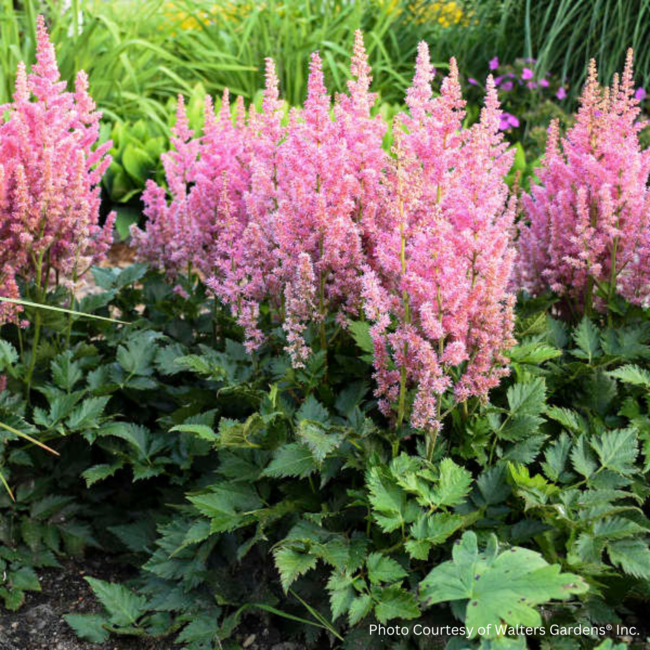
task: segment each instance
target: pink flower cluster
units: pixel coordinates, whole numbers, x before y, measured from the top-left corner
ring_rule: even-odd
[[[486,104],[476,125],[463,130],[464,108],[455,60],[451,60],[449,76],[443,81],[440,96],[433,99],[430,85],[434,74],[424,42],[419,47],[415,78],[407,95],[408,115],[398,115],[395,126],[395,160],[389,181],[391,190],[383,227],[376,236],[375,264],[366,270],[364,281],[364,305],[374,339],[376,375],[381,408],[388,416],[397,402],[398,422],[404,413],[405,386],[415,387],[411,424],[417,428],[433,431],[439,426],[442,395],[451,390],[459,403],[474,395],[483,399],[507,372],[504,350],[514,343],[512,336],[514,299],[507,292],[513,257],[510,241],[515,205],[506,206],[508,190],[503,180],[512,163],[512,152],[508,152],[499,129],[501,115],[493,79],[488,79]]]
[[[73,282],[91,266],[102,259],[111,244],[114,215],[109,216],[103,229],[99,226],[100,180],[110,161],[106,153],[111,146],[109,142],[93,150],[99,134],[99,121],[101,116],[88,92],[88,79],[83,71],[77,75],[74,92],[67,92],[59,74],[53,46],[50,42],[43,18],[39,15],[36,63],[28,75],[23,64],[19,64],[13,102],[0,107],[0,115],[5,114],[6,120],[0,120],[0,291],[4,297],[20,298],[18,281],[34,282],[38,289],[46,287],[52,277],[61,282]],[[0,306],[0,322],[18,319],[18,307],[3,302]]]
[[[409,408],[413,427],[434,431],[439,426],[442,395],[447,393],[460,402],[474,395],[482,399],[506,372],[503,352],[512,345],[513,297],[507,292],[513,256],[511,245],[514,205],[506,206],[508,191],[503,179],[513,162],[499,131],[501,114],[493,81],[489,81],[487,102],[478,124],[463,129],[464,107],[454,60],[440,97],[434,99],[431,84],[434,73],[425,43],[420,45],[414,82],[407,95],[409,113],[398,116],[392,130],[395,142],[393,156],[382,147],[387,128],[382,118],[373,114],[376,97],[370,90],[371,77],[361,32],[356,34],[348,92],[331,100],[324,83],[320,56],[312,54],[307,97],[303,109],[294,108],[285,116],[272,60],[267,60],[267,81],[262,111],[238,109],[235,121],[226,102],[216,122],[208,109],[203,137],[193,138],[180,103],[173,152],[165,158],[170,200],[163,189],[151,183],[143,196],[150,220],[144,232],[133,231],[140,255],[175,275],[189,263],[201,269],[211,290],[231,310],[246,332],[248,350],[255,350],[264,340],[260,322],[262,308],[285,329],[288,351],[296,368],[304,364],[311,351],[305,337],[311,325],[320,339],[320,350],[328,347],[329,322],[345,329],[350,319],[367,318],[375,346],[376,393],[385,414],[401,421]],[[407,406],[407,394],[415,397],[411,408]]]
[[[520,227],[517,278],[519,285],[534,294],[549,289],[567,298],[578,311],[604,307],[604,298],[619,293],[633,303],[646,304],[650,293],[650,194],[647,187],[650,170],[650,150],[641,151],[638,135],[644,124],[638,121],[639,110],[633,82],[632,53],[630,49],[622,76],[614,78],[611,88],[601,88],[598,83],[595,62],[591,61],[588,77],[574,127],[560,140],[558,122],[550,125],[544,164],[537,173],[541,184],[531,187],[531,195],[523,197],[525,220]]]

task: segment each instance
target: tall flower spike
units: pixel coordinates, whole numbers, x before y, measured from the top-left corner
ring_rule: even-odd
[[[551,124],[544,163],[537,173],[541,183],[532,186],[530,194],[523,197],[525,217],[519,228],[517,278],[519,286],[534,294],[550,290],[562,296],[565,309],[571,308],[574,312],[603,310],[617,292],[635,304],[646,305],[650,296],[650,196],[647,186],[650,174],[650,151],[641,149],[638,135],[644,124],[638,121],[639,109],[634,94],[632,54],[629,50],[623,75],[613,81],[611,88],[603,90],[598,84],[595,62],[590,63],[588,76],[575,123],[559,144],[558,123]]]
[[[28,76],[22,63],[18,67],[14,101],[3,107],[8,117],[0,126],[0,218],[0,279],[3,294],[18,297],[17,281],[42,287],[48,280],[45,267],[63,284],[71,285],[92,265],[102,260],[112,239],[113,214],[109,215],[103,228],[99,226],[100,180],[110,160],[106,154],[111,142],[94,149],[99,133],[98,123],[101,116],[88,94],[85,75],[80,72],[75,93],[66,92],[66,82],[61,82],[53,46],[49,40],[43,17],[38,17],[36,61]],[[2,307],[0,319],[15,318],[15,308]]]

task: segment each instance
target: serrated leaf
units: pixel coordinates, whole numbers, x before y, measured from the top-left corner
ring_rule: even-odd
[[[117,471],[123,467],[124,461],[120,460],[111,464],[99,464],[85,470],[81,475],[85,479],[87,487],[91,487],[95,483],[114,475]]]
[[[606,432],[591,440],[591,446],[596,452],[603,466],[613,471],[623,475],[628,475],[636,472],[635,461],[638,454],[638,444],[636,434],[633,428],[628,428]]]
[[[349,610],[349,622],[350,626],[354,626],[361,620],[371,612],[373,604],[371,596],[367,594],[362,594],[354,599],[351,604]]]
[[[626,383],[650,388],[650,372],[636,365],[627,365],[616,369],[607,373],[608,376],[616,378]]]
[[[442,544],[462,526],[464,522],[463,517],[454,514],[442,513],[435,513],[431,515],[422,513],[412,525],[410,530],[411,534],[411,539],[406,542],[405,547],[410,556],[414,559],[423,560],[427,560],[431,549],[435,545]]]
[[[408,574],[400,564],[390,557],[385,556],[378,552],[369,555],[366,561],[366,565],[369,579],[372,584],[389,583],[393,583],[405,578]]]
[[[25,566],[10,572],[8,578],[13,588],[23,591],[41,591],[41,586],[37,575],[33,568]]]
[[[546,415],[550,418],[558,422],[568,430],[577,433],[587,433],[587,427],[583,419],[577,412],[567,408],[554,406],[546,408]]]
[[[315,556],[299,552],[289,548],[282,548],[275,551],[274,556],[276,566],[279,570],[283,589],[287,593],[290,586],[297,578],[316,566],[317,560]]]
[[[343,436],[340,434],[333,433],[318,422],[306,420],[301,420],[297,432],[311,452],[318,463],[322,463],[328,455],[332,453],[343,441]]]
[[[72,360],[73,354],[71,351],[66,351],[55,358],[51,363],[52,376],[57,386],[69,392],[77,382],[81,380],[83,376],[80,364]]]
[[[420,615],[420,610],[414,595],[405,589],[394,585],[392,585],[381,590],[379,598],[379,602],[375,607],[375,615],[380,623],[385,624],[390,620],[395,619],[404,619],[408,620],[416,618]]]
[[[198,424],[183,424],[172,427],[169,431],[175,431],[192,433],[204,440],[211,442],[216,442],[220,440],[219,436],[214,432],[212,428],[206,425]]]
[[[497,636],[495,628],[503,620],[509,625],[540,626],[542,622],[540,614],[534,607],[556,599],[564,600],[588,590],[587,584],[578,576],[561,572],[561,566],[547,564],[540,554],[526,549],[517,547],[498,553],[496,538],[492,538],[492,549],[479,553],[476,534],[469,530],[452,549],[453,559],[434,568],[422,582],[420,597],[427,606],[441,602],[463,600],[468,600],[465,623],[466,627],[473,628],[472,637],[477,636],[479,627],[491,626],[487,638]]]
[[[263,472],[262,475],[276,478],[295,477],[305,478],[316,471],[317,465],[312,453],[306,446],[296,443],[291,443],[282,446],[276,452],[273,459]]]
[[[472,481],[472,476],[470,472],[464,468],[460,467],[449,458],[446,458],[441,461],[439,469],[440,473],[439,479],[437,484],[432,491],[434,503],[439,506],[453,507],[462,503],[470,492]]]
[[[17,361],[19,357],[17,351],[11,343],[3,339],[0,339],[0,372],[2,372]]]
[[[419,507],[413,502],[407,502],[406,493],[377,467],[373,467],[367,472],[366,479],[368,488],[370,492],[369,499],[373,509],[373,516],[384,532],[391,532],[414,520],[419,512]]]
[[[63,618],[74,631],[78,637],[96,644],[104,643],[108,639],[110,635],[109,631],[104,627],[108,622],[106,617],[96,614],[64,614]]]
[[[147,601],[145,597],[134,593],[122,585],[109,583],[92,577],[85,577],[96,596],[106,609],[110,617],[110,622],[118,626],[128,626],[136,624],[137,620],[145,613],[147,606]]]
[[[602,354],[600,346],[599,333],[595,325],[585,316],[573,333],[573,338],[578,348],[572,351],[573,355],[586,360],[590,363],[596,358]]]
[[[576,472],[587,478],[591,477],[598,468],[595,456],[588,443],[585,435],[577,439],[571,452],[571,458],[573,466]]]
[[[643,541],[639,539],[623,539],[608,543],[607,547],[609,556],[612,563],[619,567],[626,573],[635,577],[647,580],[650,579],[650,551],[647,544]]]

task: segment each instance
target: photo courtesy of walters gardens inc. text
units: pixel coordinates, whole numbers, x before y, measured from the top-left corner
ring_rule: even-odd
[[[647,650],[650,646],[650,86],[650,0],[51,0],[0,0],[0,650]]]

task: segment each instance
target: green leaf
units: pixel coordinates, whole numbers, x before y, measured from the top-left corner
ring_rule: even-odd
[[[626,383],[650,388],[650,372],[636,365],[626,365],[607,373],[608,376],[616,378]]]
[[[286,594],[291,585],[297,578],[316,566],[317,560],[316,556],[301,553],[290,548],[282,548],[275,551],[274,556],[276,566],[280,573],[282,586]]]
[[[438,512],[431,515],[421,513],[411,527],[411,539],[406,542],[405,547],[410,556],[414,559],[427,560],[431,549],[435,545],[441,544],[444,542],[463,525],[464,521],[463,517],[458,515]]]
[[[79,638],[98,644],[104,643],[110,636],[109,632],[106,628],[108,621],[105,617],[97,614],[65,614],[63,617]]]
[[[128,143],[122,153],[122,163],[125,169],[131,178],[142,184],[149,178],[156,168],[156,163],[146,151],[137,147],[132,143]]]
[[[369,555],[366,561],[366,565],[369,579],[372,584],[388,583],[392,583],[402,579],[408,575],[402,566],[393,559],[383,555],[379,551]]]
[[[15,363],[19,359],[18,354],[16,350],[12,344],[5,340],[0,339],[0,371],[3,371]]]
[[[587,441],[587,437],[584,435],[577,439],[571,452],[571,458],[574,469],[580,474],[587,478],[591,477],[598,468],[595,456],[591,450]]]
[[[472,476],[470,472],[454,463],[450,458],[444,458],[440,464],[440,475],[439,480],[433,491],[433,500],[436,505],[451,507],[459,505],[464,502],[471,488],[472,480]]]
[[[104,397],[94,397],[85,399],[78,408],[71,413],[66,422],[67,427],[73,431],[78,431],[98,427],[99,421],[102,416],[110,398],[108,395]]]
[[[588,431],[587,426],[580,414],[573,410],[563,407],[551,406],[546,409],[546,415],[550,418],[558,422],[568,430],[575,433],[587,433]]]
[[[350,626],[354,626],[372,611],[373,601],[369,594],[362,594],[354,599],[351,604],[349,610],[349,622]]]
[[[391,532],[414,520],[420,510],[416,503],[411,502],[407,503],[406,493],[393,482],[391,478],[381,471],[379,467],[373,467],[367,472],[366,479],[368,488],[370,492],[369,499],[372,506],[374,518],[384,532]]]
[[[23,591],[41,591],[41,586],[37,575],[33,568],[25,566],[13,571],[9,572],[9,580],[13,588]]]
[[[87,487],[91,487],[95,483],[114,475],[117,471],[123,467],[124,462],[121,460],[110,464],[102,464],[96,465],[85,470],[81,475],[85,479]]]
[[[302,420],[299,425],[297,433],[302,438],[316,460],[320,465],[324,460],[330,454],[340,445],[343,440],[343,435],[333,433],[317,421]]]
[[[392,585],[381,590],[379,598],[379,602],[375,607],[375,615],[380,623],[385,624],[390,620],[395,619],[414,619],[421,615],[415,596],[403,588],[395,585]]]
[[[198,424],[183,424],[172,427],[169,431],[175,431],[192,433],[204,440],[211,442],[216,442],[220,440],[219,436],[214,432],[212,428],[206,425]]]
[[[591,440],[591,446],[596,452],[603,466],[613,471],[623,475],[630,475],[636,471],[635,463],[638,453],[638,444],[636,434],[634,428],[628,428],[606,432]]]
[[[578,347],[572,351],[573,355],[586,360],[590,363],[596,358],[602,354],[600,346],[599,333],[595,325],[585,316],[573,333],[574,340]]]
[[[145,613],[147,606],[147,599],[143,596],[137,595],[122,585],[109,583],[101,580],[90,577],[84,577],[99,600],[106,609],[110,617],[110,622],[118,626],[128,626],[136,624],[137,620]]]
[[[69,392],[77,382],[82,379],[83,375],[80,364],[72,360],[73,354],[71,351],[66,351],[55,358],[51,363],[52,376],[56,384],[61,388]]]
[[[276,478],[295,477],[305,478],[316,471],[317,467],[313,454],[306,446],[296,443],[290,443],[281,447],[277,450],[273,459],[263,472],[263,476],[267,476]]]
[[[254,518],[251,512],[263,507],[263,503],[259,497],[253,484],[247,483],[225,483],[211,487],[211,492],[195,496],[188,496],[188,500],[195,505],[200,512],[211,520],[211,532],[225,532],[253,522]]]
[[[582,578],[572,574],[562,573],[560,565],[548,565],[540,554],[523,548],[515,547],[498,554],[497,538],[493,536],[484,553],[479,553],[476,534],[469,530],[453,547],[453,559],[434,568],[420,584],[420,598],[427,606],[446,601],[468,600],[465,625],[472,630],[471,637],[477,636],[479,627],[491,626],[487,637],[492,638],[497,635],[495,627],[504,621],[509,625],[540,626],[543,620],[534,607],[556,599],[565,600],[576,594],[585,593],[589,588]]]
[[[641,578],[646,580],[650,579],[650,551],[647,544],[643,541],[639,539],[623,539],[608,543],[607,547],[609,556],[612,563],[621,568],[624,572],[637,578]]]
[[[370,334],[370,323],[363,321],[350,321],[348,329],[357,345],[365,354],[360,357],[363,360],[369,363],[372,363],[374,356],[374,345],[373,340]]]
[[[332,612],[332,619],[335,620],[348,611],[351,604],[355,597],[356,593],[353,587],[353,579],[345,574],[341,574],[334,570],[327,583],[327,588],[330,595],[330,604]]]

